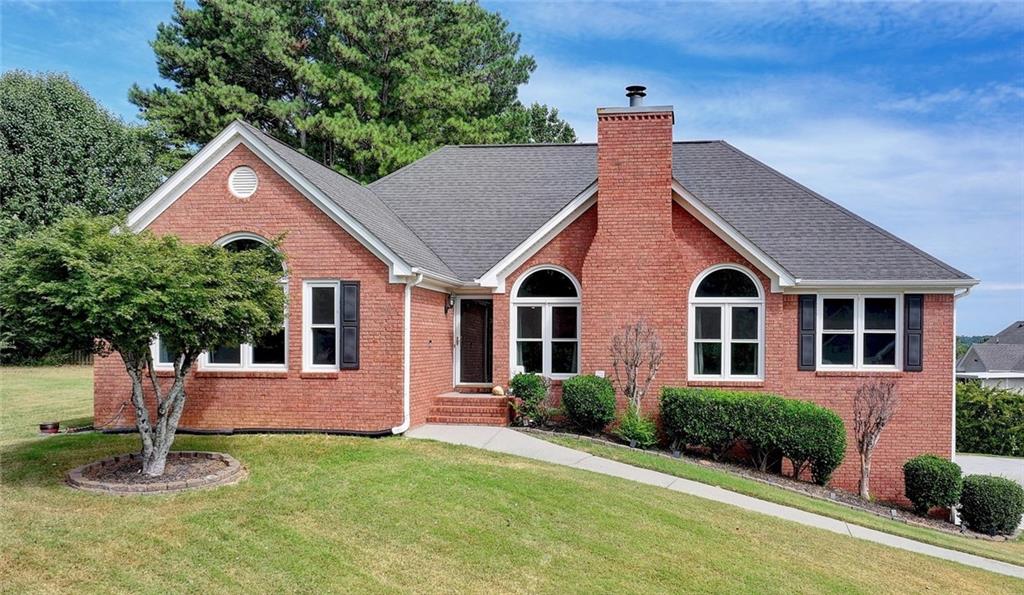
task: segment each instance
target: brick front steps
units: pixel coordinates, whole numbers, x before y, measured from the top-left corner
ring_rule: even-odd
[[[476,394],[467,394],[453,392],[435,396],[427,419],[427,423],[444,424],[462,424],[504,426],[509,424],[509,410],[507,397]]]

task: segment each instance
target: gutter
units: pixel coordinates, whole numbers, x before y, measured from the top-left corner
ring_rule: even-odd
[[[404,297],[403,342],[403,423],[390,429],[392,434],[401,434],[408,430],[411,424],[411,336],[411,301],[412,289],[423,281],[424,275],[421,273],[405,284]]]
[[[952,387],[952,404],[951,427],[951,452],[950,461],[956,463],[956,433],[957,427],[956,416],[957,412],[956,405],[957,362],[955,357],[953,362]],[[973,284],[964,288],[963,292],[953,294],[954,308],[952,316],[953,326],[953,352],[955,356],[957,344],[956,321],[956,302],[960,299],[970,294],[973,286]],[[957,509],[954,508],[950,510],[950,522],[957,526],[961,525]]]

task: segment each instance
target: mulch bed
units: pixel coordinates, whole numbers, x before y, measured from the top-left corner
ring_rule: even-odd
[[[656,449],[644,450],[635,448],[600,437],[532,428],[515,428],[526,433],[536,433],[590,441],[596,444],[631,450],[640,450],[649,454],[684,461],[688,463],[716,469],[811,497],[829,501],[896,521],[925,527],[957,535],[993,541],[1004,541],[1014,539],[1016,534],[1012,536],[992,536],[974,532],[952,524],[942,519],[917,515],[912,509],[894,504],[860,499],[858,495],[846,491],[797,480],[780,475],[762,472],[755,468],[746,465],[697,457],[684,452],[678,457],[669,452]]]
[[[110,494],[167,493],[223,485],[240,481],[245,475],[245,471],[238,461],[226,454],[209,452],[179,451],[168,454],[164,475],[152,477],[141,474],[141,457],[137,454],[118,455],[71,470],[67,475],[67,482],[74,488]]]

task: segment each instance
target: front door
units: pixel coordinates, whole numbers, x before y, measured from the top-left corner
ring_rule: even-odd
[[[456,349],[459,367],[458,376],[458,384],[488,384],[492,382],[492,300],[469,299],[461,298],[459,302]]]

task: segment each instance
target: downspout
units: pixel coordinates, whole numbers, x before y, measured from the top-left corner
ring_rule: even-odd
[[[952,318],[953,324],[953,351],[954,355],[952,379],[952,387],[951,444],[951,455],[950,460],[955,463],[956,457],[956,429],[957,425],[956,418],[956,350],[957,343],[956,320],[956,302],[960,299],[970,294],[972,288],[969,285],[962,293],[958,294],[954,293],[954,306]],[[957,510],[955,507],[950,510],[950,522],[957,526],[961,524]]]
[[[401,434],[409,429],[411,422],[411,322],[412,309],[411,304],[412,289],[423,281],[423,274],[421,273],[405,284],[404,297],[403,340],[403,422],[399,425],[392,428],[392,434]]]
[[[956,353],[957,341],[956,322],[957,318],[956,313],[956,302],[960,299],[970,294],[972,287],[968,286],[962,293],[958,294],[954,293],[953,328],[953,347],[954,359],[953,364],[952,421],[952,444],[951,461],[955,462],[956,456],[956,360]]]

